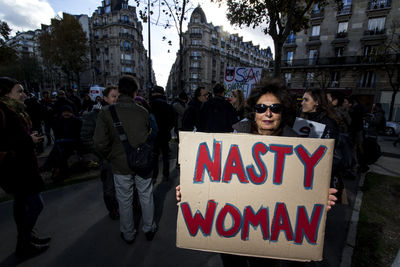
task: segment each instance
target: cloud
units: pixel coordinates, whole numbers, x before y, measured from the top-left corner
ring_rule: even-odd
[[[19,31],[24,31],[38,29],[42,23],[45,24],[50,24],[50,19],[54,17],[55,13],[53,9],[47,1],[43,0],[0,0],[0,19],[6,22],[14,32]]]

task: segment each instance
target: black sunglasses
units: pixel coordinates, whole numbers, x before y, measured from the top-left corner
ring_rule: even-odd
[[[281,113],[283,108],[283,105],[281,104],[273,104],[269,105],[261,104],[256,104],[254,107],[255,112],[258,113],[265,113],[267,111],[268,107],[272,113]]]

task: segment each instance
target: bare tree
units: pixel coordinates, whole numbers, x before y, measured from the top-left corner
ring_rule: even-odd
[[[179,38],[179,64],[178,68],[179,72],[178,77],[180,77],[179,81],[178,90],[182,91],[184,87],[183,74],[183,33],[183,24],[187,19],[187,13],[194,8],[189,4],[191,0],[156,0],[150,3],[150,10],[148,10],[148,7],[144,5],[143,1],[139,0],[134,0],[136,1],[138,8],[141,4],[145,7],[141,10],[139,10],[139,15],[143,22],[148,22],[148,14],[157,17],[149,23],[151,23],[154,25],[160,26],[166,29],[173,27],[175,28]],[[169,46],[172,46],[172,41],[164,35],[161,41],[167,41]]]
[[[378,62],[383,63],[383,68],[386,74],[393,93],[392,94],[389,113],[388,119],[392,121],[394,105],[396,96],[399,91],[400,87],[400,21],[395,19],[392,23],[388,37],[387,41],[379,48],[377,53]]]

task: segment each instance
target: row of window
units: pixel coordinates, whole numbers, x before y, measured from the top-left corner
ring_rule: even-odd
[[[253,48],[251,44],[250,43],[242,42],[244,43],[241,42],[239,46],[239,44],[236,45],[232,44],[232,46],[236,46],[238,47],[240,46],[240,50],[242,51],[247,48],[247,49],[251,49]],[[189,31],[190,34],[197,35],[201,35],[202,33],[202,28],[198,27],[191,27]],[[192,45],[201,45],[201,40],[197,39],[192,39],[191,42]],[[265,51],[262,51],[256,48],[254,49],[256,53],[260,53],[265,56],[267,56],[266,55]],[[231,39],[233,42],[237,42],[238,37],[233,35],[231,35]],[[224,45],[225,47],[225,41],[224,37],[221,37],[220,39],[222,48]],[[218,38],[218,36],[214,33],[213,32],[212,37],[213,40],[217,40]]]
[[[372,71],[366,71],[368,72],[363,72],[360,76],[359,82],[357,83],[357,87],[362,88],[374,88],[376,85],[377,79],[376,74]],[[340,72],[338,71],[333,71],[335,72],[331,72],[330,76],[331,78],[328,87],[332,87],[334,88],[339,87],[340,83]],[[316,76],[317,74],[314,72],[308,72],[306,74],[304,87],[313,87],[317,81]],[[292,77],[292,73],[289,72],[284,74],[285,81],[287,85],[291,85]]]

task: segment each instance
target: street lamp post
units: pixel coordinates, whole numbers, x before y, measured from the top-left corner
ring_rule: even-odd
[[[151,29],[150,22],[151,24],[150,18],[151,20],[150,13],[150,0],[148,0],[148,21],[148,54],[149,52],[148,59],[148,82],[147,87],[148,85],[148,90],[149,100],[151,96],[152,82],[152,76],[151,69],[152,71],[151,50]]]

